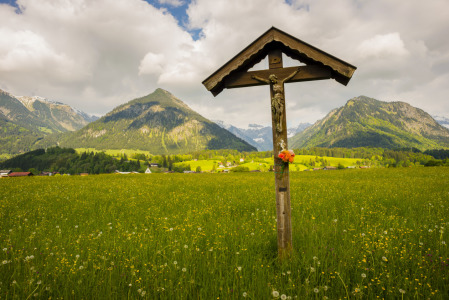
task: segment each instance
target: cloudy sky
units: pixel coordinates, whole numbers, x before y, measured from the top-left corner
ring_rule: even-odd
[[[226,90],[214,98],[201,82],[268,29],[274,26],[351,64],[358,68],[347,87],[332,80],[286,84],[287,117],[290,126],[305,122],[313,122],[323,117],[332,109],[344,105],[349,98],[364,95],[385,101],[405,101],[434,115],[449,116],[449,0],[332,0],[56,0],[0,0],[0,88],[15,95],[40,96],[65,103],[89,113],[100,115],[129,100],[149,94],[159,87],[169,91],[207,118],[227,122],[244,128],[249,123],[270,124],[269,88],[265,86]]]

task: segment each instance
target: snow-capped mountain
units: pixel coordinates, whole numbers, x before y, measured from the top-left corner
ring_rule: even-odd
[[[260,151],[265,151],[272,150],[273,146],[272,135],[272,126],[265,126],[257,124],[249,124],[247,129],[239,128],[221,121],[214,121],[221,127],[226,129],[255,147]],[[306,123],[302,123],[297,126],[293,127],[287,129],[287,134],[289,138],[302,131],[306,128],[312,124]]]

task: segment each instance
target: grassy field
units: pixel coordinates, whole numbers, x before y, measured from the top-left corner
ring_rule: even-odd
[[[415,168],[296,172],[291,174],[292,213],[294,254],[291,260],[280,264],[277,258],[274,182],[273,173],[187,174],[154,174],[41,177],[0,179],[0,299],[50,298],[55,299],[302,299],[379,299],[449,299],[449,235],[449,168],[435,168]]]

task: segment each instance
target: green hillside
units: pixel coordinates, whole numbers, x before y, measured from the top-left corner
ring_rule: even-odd
[[[348,148],[359,147],[371,147],[394,148],[414,147],[423,150],[444,147],[449,147],[449,130],[439,124],[427,113],[404,102],[384,102],[363,96],[349,100],[346,105],[330,112],[326,117],[290,139],[291,148],[314,147],[344,147]]]
[[[75,111],[72,107],[61,103],[49,101],[43,98],[37,97],[16,97],[4,91],[0,90],[0,154],[10,156],[37,148],[37,144],[44,143],[39,146],[56,145],[56,139],[52,135],[69,131],[73,131],[82,128],[90,121],[89,116],[79,111]],[[44,137],[47,137],[45,142],[42,141]]]
[[[154,154],[167,154],[186,153],[206,149],[235,149],[241,151],[257,151],[254,147],[190,109],[186,104],[165,90],[157,89],[152,94],[131,101],[118,107],[98,120],[75,132],[63,136],[59,142],[63,147],[106,149],[137,149],[149,151]]]

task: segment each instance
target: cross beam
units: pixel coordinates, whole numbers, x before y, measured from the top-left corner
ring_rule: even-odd
[[[235,88],[255,86],[265,85],[267,83],[264,83],[252,78],[254,76],[262,77],[267,78],[272,74],[276,75],[279,78],[285,78],[296,70],[300,71],[292,78],[287,82],[298,82],[329,79],[331,78],[331,73],[330,69],[323,66],[315,65],[310,65],[308,66],[283,68],[263,70],[256,71],[242,72],[235,73],[230,75],[224,82],[225,88]]]

